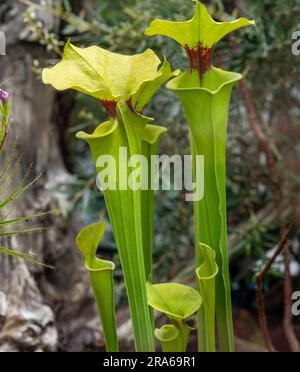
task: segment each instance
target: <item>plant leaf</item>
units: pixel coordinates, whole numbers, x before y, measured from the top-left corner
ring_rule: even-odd
[[[160,342],[162,346],[162,352],[186,352],[187,347],[190,333],[192,328],[185,324],[184,321],[180,321],[176,325],[170,324],[164,325],[159,329],[155,329],[155,336]]]
[[[171,80],[167,84],[167,88],[176,92],[177,93],[183,92],[189,89],[192,93],[200,88],[205,92],[214,95],[218,94],[222,89],[228,85],[235,83],[244,77],[238,73],[225,71],[219,68],[213,67],[203,75],[201,80],[199,79],[199,75],[197,71],[190,71],[183,73],[177,77]]]
[[[132,97],[132,104],[134,109],[138,112],[142,112],[144,108],[162,85],[164,83],[172,77],[174,77],[178,75],[180,71],[178,70],[173,72],[170,65],[168,61],[164,60],[162,67],[158,70],[157,77],[151,81],[147,81],[142,84],[139,89]]]
[[[18,224],[22,222],[26,222],[30,221],[39,217],[42,217],[56,212],[54,209],[53,211],[45,212],[38,213],[34,215],[30,215],[17,218],[9,220],[6,219],[7,217],[3,219],[1,217],[0,220],[0,228],[2,228],[9,225]],[[9,215],[11,212],[10,210],[10,212]]]
[[[154,285],[147,281],[147,288],[148,302],[150,306],[166,315],[171,319],[179,321],[186,319],[196,312],[200,308],[202,301],[200,294],[194,289],[188,286],[180,284],[174,283],[168,283],[156,284]]]
[[[43,267],[51,269],[54,269],[54,267],[49,265],[45,264],[33,259],[29,254],[27,254],[13,250],[5,248],[0,248],[0,254],[6,254],[11,256],[16,257],[25,261],[29,263],[37,265]]]
[[[218,334],[222,351],[234,351],[234,342],[232,318],[232,312],[227,243],[226,196],[226,141],[229,103],[233,86],[242,76],[238,74],[227,73],[228,80],[219,79],[219,71],[214,68],[205,74],[210,76],[210,83],[213,90],[198,86],[184,77],[175,79],[169,87],[176,92],[183,106],[190,130],[193,159],[194,176],[196,177],[196,156],[204,156],[205,161],[204,176],[204,187],[205,193],[203,199],[195,202],[195,221],[196,263],[197,267],[202,264],[203,260],[198,242],[206,244],[216,252],[216,260],[219,270],[216,280],[216,303]]]
[[[199,249],[203,262],[196,271],[199,291],[203,300],[203,306],[199,310],[198,335],[199,333],[199,351],[204,352],[215,352],[215,279],[218,273],[218,267],[215,260],[216,254],[209,246],[199,243]]]
[[[158,35],[163,35],[172,38],[185,47],[187,47],[194,49],[201,45],[208,48],[212,48],[220,40],[229,33],[239,28],[250,25],[254,25],[255,21],[250,21],[244,17],[231,22],[217,22],[212,19],[204,5],[200,1],[196,0],[195,14],[192,19],[184,22],[174,22],[162,20],[154,20],[145,32],[145,34],[149,36]]]
[[[89,143],[98,174],[102,173],[104,165],[99,165],[98,160],[101,155],[110,156],[109,160],[115,163],[116,169],[107,175],[115,186],[104,189],[104,196],[118,249],[125,279],[133,327],[136,351],[154,351],[154,332],[147,299],[146,286],[146,279],[152,268],[153,214],[153,193],[134,189],[128,188],[128,160],[135,155],[143,155],[147,158],[155,152],[158,139],[164,130],[148,125],[153,120],[139,114],[163,82],[173,75],[170,66],[166,61],[159,70],[160,61],[153,51],[148,49],[142,54],[134,56],[126,56],[110,52],[97,47],[92,47],[84,49],[77,48],[68,42],[65,48],[63,60],[54,67],[43,71],[43,79],[46,84],[52,84],[57,90],[75,89],[101,100],[110,117],[110,121],[100,124],[91,135],[81,132],[77,133],[76,137]],[[141,177],[143,181],[148,175],[148,171],[141,164]],[[120,154],[120,148],[127,150],[124,158]],[[142,207],[142,201],[148,205]]]
[[[155,335],[156,337],[160,342],[162,346],[162,351],[165,352],[180,352],[181,350],[181,343],[179,338],[180,334],[179,330],[178,329],[175,325],[167,324],[168,325],[163,325],[160,329],[156,329],[155,331]]]
[[[234,351],[234,344],[231,297],[227,245],[226,194],[226,138],[229,103],[232,89],[235,83],[242,78],[242,75],[224,71],[213,67],[212,62],[213,49],[217,42],[230,32],[241,27],[255,24],[255,22],[242,18],[232,22],[215,22],[210,16],[204,5],[196,0],[195,14],[191,20],[184,22],[174,22],[158,20],[153,21],[145,33],[151,36],[157,34],[163,35],[173,38],[185,48],[190,60],[190,69],[169,81],[167,87],[176,92],[180,99],[190,128],[193,163],[194,181],[197,181],[196,172],[197,156],[203,156],[205,160],[204,186],[205,194],[203,200],[195,201],[195,239],[196,259],[197,267],[203,263],[203,256],[198,244],[199,240],[209,246],[216,252],[216,260],[219,270],[216,279],[216,302],[218,330],[221,351]],[[199,345],[204,344],[199,339]],[[209,323],[209,319],[204,320]]]
[[[82,132],[78,133],[77,137],[85,140],[89,143],[98,175],[106,167],[98,164],[98,160],[101,155],[111,155],[116,165],[116,174],[110,174],[111,179],[115,182],[116,186],[114,190],[110,188],[103,191],[108,212],[118,249],[125,279],[132,320],[136,351],[154,351],[154,335],[152,322],[147,301],[146,284],[146,278],[151,269],[152,246],[144,246],[143,232],[151,233],[143,226],[148,224],[149,214],[151,209],[151,205],[145,207],[147,214],[142,213],[142,191],[128,188],[128,175],[131,170],[128,165],[129,158],[134,155],[142,155],[145,148],[150,151],[146,140],[159,140],[160,132],[152,127],[148,127],[150,119],[133,112],[123,100],[117,103],[118,120],[102,123],[91,136]],[[126,149],[127,153],[124,160],[119,152],[120,148]]]
[[[152,275],[152,252],[153,246],[154,224],[154,190],[153,186],[155,181],[155,176],[152,171],[150,166],[143,172],[143,177],[147,177],[148,183],[148,188],[141,191],[141,206],[142,204],[141,218],[143,222],[142,226],[143,232],[143,243],[146,279]],[[143,131],[142,153],[146,158],[148,164],[151,164],[151,157],[157,153],[158,143],[162,135],[166,132],[166,128],[148,124]]]
[[[159,59],[152,50],[148,49],[144,53],[132,56],[123,55],[111,52],[96,46],[85,48],[79,48],[73,45],[69,40],[66,44],[62,61],[52,68],[43,70],[43,82],[51,85],[58,90],[73,89],[102,100],[115,101],[122,99],[126,101],[138,92],[143,84],[154,81],[166,73],[158,71],[158,67],[161,63]],[[143,98],[144,105],[147,98]]]
[[[100,242],[105,232],[105,221],[101,221],[98,223],[90,225],[81,230],[77,236],[76,243],[84,258],[85,266],[89,273],[92,287],[102,325],[105,339],[106,348],[108,352],[114,352],[118,351],[117,331],[115,315],[114,290],[113,277],[113,271],[115,267],[114,263],[110,261],[97,258],[96,253]]]

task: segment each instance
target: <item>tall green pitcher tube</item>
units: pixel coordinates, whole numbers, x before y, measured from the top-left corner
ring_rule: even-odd
[[[190,64],[190,69],[171,80],[166,86],[176,93],[181,102],[189,125],[193,164],[194,177],[196,177],[196,155],[204,155],[204,200],[194,201],[195,239],[196,261],[197,267],[203,264],[204,258],[200,249],[200,244],[204,244],[212,248],[216,254],[216,261],[219,271],[216,277],[216,293],[211,295],[216,297],[216,315],[221,351],[234,351],[234,343],[230,286],[227,246],[226,197],[226,138],[228,118],[228,110],[232,89],[235,83],[242,78],[240,74],[229,72],[213,67],[212,62],[213,50],[218,41],[232,31],[245,26],[254,24],[254,22],[243,18],[230,22],[217,22],[212,19],[204,5],[197,0],[193,0],[196,4],[195,13],[192,19],[184,22],[175,22],[160,20],[154,20],[145,33],[150,36],[157,35],[163,35],[175,39],[185,50],[188,56]],[[213,346],[207,350],[204,334],[201,330],[202,324],[199,324],[199,351],[215,351]],[[198,321],[211,322],[202,315]]]
[[[181,101],[189,125],[193,159],[199,155],[204,156],[204,196],[202,200],[194,202],[195,228],[195,242],[200,242],[214,248],[216,255],[216,263],[220,270],[216,280],[216,314],[218,321],[218,329],[220,340],[223,340],[227,350],[233,350],[234,346],[232,322],[232,315],[227,247],[226,198],[226,139],[228,119],[228,109],[232,89],[236,81],[242,78],[240,74],[229,73],[214,68],[204,75],[202,87],[199,87],[199,77],[197,73],[189,72],[173,80],[168,84],[168,88],[175,91]],[[203,260],[200,250],[196,243],[196,267],[200,266]],[[198,329],[201,334],[202,325],[200,323]],[[199,343],[203,343],[200,338]]]

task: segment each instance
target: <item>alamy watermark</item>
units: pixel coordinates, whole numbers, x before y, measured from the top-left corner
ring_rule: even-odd
[[[299,56],[300,54],[300,31],[295,31],[294,33],[293,31],[292,37],[293,41],[294,41],[292,45],[292,54],[295,56]]]
[[[5,56],[6,54],[6,36],[4,32],[2,31],[0,31],[0,56]]]
[[[295,316],[299,316],[300,314],[300,291],[293,292],[292,299],[294,302],[292,306],[292,314]]]
[[[110,155],[102,155],[98,158],[96,163],[97,171],[97,186],[101,191],[111,190],[151,190],[155,191],[160,190],[171,190],[186,191],[185,197],[186,201],[198,201],[203,199],[204,195],[204,156],[195,156],[194,163],[194,172],[192,164],[192,156],[188,155],[183,156],[177,155],[167,156],[169,155],[153,155],[149,157],[138,155],[128,156],[128,149],[125,147],[120,147],[117,157]]]
[[[7,306],[6,297],[4,293],[0,291],[0,316],[6,316],[7,310]]]

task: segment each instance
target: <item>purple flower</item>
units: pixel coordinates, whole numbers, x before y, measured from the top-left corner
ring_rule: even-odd
[[[1,101],[5,104],[7,104],[9,101],[9,96],[8,92],[4,91],[5,90],[0,89],[0,101]]]

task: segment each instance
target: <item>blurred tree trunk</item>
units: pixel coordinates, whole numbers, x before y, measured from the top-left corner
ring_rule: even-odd
[[[56,270],[43,269],[9,257],[0,257],[0,290],[7,295],[7,316],[0,319],[0,350],[17,351],[51,351],[59,349],[77,351],[94,348],[99,337],[97,317],[92,299],[86,274],[82,267],[81,258],[74,245],[75,234],[78,229],[78,221],[67,222],[60,216],[56,214],[37,220],[37,226],[47,227],[47,230],[30,236],[14,238],[11,243],[14,247],[27,253],[31,250],[35,254],[34,258],[55,266]],[[45,48],[34,41],[23,38],[25,26],[23,22],[23,13],[26,7],[17,0],[0,1],[0,29],[7,34],[7,56],[0,57],[0,81],[13,97],[14,112],[11,137],[17,136],[17,156],[23,156],[13,184],[18,184],[32,163],[34,177],[42,172],[42,176],[35,184],[15,205],[15,215],[30,215],[40,211],[45,212],[64,205],[66,201],[63,195],[49,191],[72,178],[64,166],[59,138],[60,132],[56,126],[58,114],[54,89],[46,87],[39,81],[32,68],[34,59],[42,61],[46,59]],[[50,31],[59,27],[59,21],[48,15],[42,13],[37,15]]]

